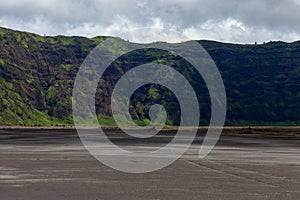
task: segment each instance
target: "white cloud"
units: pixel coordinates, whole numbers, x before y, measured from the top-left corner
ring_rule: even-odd
[[[183,29],[182,34],[192,39],[206,39],[210,40],[218,37],[218,41],[238,43],[252,43],[257,42],[261,43],[270,41],[270,40],[293,41],[300,39],[300,34],[294,32],[290,32],[272,31],[264,28],[247,26],[239,20],[230,17],[226,19],[219,21],[215,21],[209,20],[201,24]]]
[[[152,27],[176,30],[177,31],[192,39],[207,39],[227,42],[248,43],[276,40],[291,41],[300,39],[300,26],[299,22],[300,18],[300,0],[288,0],[284,2],[280,0],[266,1],[256,0],[248,1],[230,0],[226,1],[214,0],[207,1],[203,0],[176,0],[172,1],[156,0],[149,1],[127,0],[112,0],[108,1],[104,0],[43,0],[38,1],[32,0],[0,0],[0,26],[8,27],[14,29],[23,30],[40,34],[55,35],[61,34],[68,35],[79,35],[91,37],[98,35],[111,35],[115,36],[119,33],[134,29],[146,27]]]

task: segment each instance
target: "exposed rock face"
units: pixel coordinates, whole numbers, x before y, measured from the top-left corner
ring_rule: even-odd
[[[41,125],[53,125],[61,123],[67,124],[72,123],[71,95],[75,77],[80,65],[92,49],[106,37],[98,37],[90,39],[81,37],[67,37],[63,36],[47,37],[0,28],[0,124]],[[256,125],[270,123],[279,123],[290,125],[300,122],[300,42],[289,43],[277,42],[272,42],[262,45],[243,45],[227,44],[209,41],[198,41],[207,50],[215,61],[222,75],[226,89],[228,101],[227,125]],[[147,50],[131,53],[120,58],[114,62],[104,76],[96,97],[96,105],[99,116],[107,116],[111,115],[110,106],[110,95],[117,80],[127,71],[137,65],[153,62],[167,64],[173,67],[188,78],[195,90],[199,98],[202,124],[207,124],[210,118],[210,103],[207,89],[200,76],[196,74],[194,69],[182,59],[169,53],[156,50]],[[177,100],[172,93],[163,87],[155,85],[148,85],[137,90],[132,99],[130,110],[134,119],[141,121],[147,121],[149,107],[156,103],[163,104],[168,112],[168,124],[178,124],[180,111]]]

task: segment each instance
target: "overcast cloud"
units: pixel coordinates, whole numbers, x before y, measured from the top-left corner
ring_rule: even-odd
[[[147,1],[127,0],[0,0],[0,26],[37,33],[43,35],[56,35],[60,34],[67,35],[78,35],[91,37],[99,35],[111,35],[115,36],[122,32],[133,29],[145,27],[152,27],[172,29],[177,31],[192,39],[208,39],[226,42],[245,43],[250,43],[274,40],[291,41],[300,40],[300,0],[214,0],[151,0]]]

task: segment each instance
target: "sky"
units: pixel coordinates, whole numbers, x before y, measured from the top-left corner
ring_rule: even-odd
[[[236,43],[252,43],[256,42],[261,43],[271,41],[284,41],[289,42],[300,40],[300,0],[148,0],[150,1],[136,0],[0,0],[0,26],[8,28],[36,33],[42,35],[71,35],[92,37],[102,35],[118,36],[120,33],[144,27],[161,28],[176,31],[190,39],[204,39]]]

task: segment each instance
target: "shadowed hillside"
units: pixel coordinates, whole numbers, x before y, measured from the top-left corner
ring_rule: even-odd
[[[81,63],[93,48],[106,38],[104,37],[89,38],[60,36],[52,37],[44,37],[37,35],[0,28],[0,124],[10,124],[35,126],[44,125],[57,125],[72,124],[72,118],[71,97],[74,80]],[[277,42],[272,42],[261,45],[247,45],[227,44],[209,41],[198,41],[207,50],[215,61],[222,75],[226,89],[228,104],[226,125],[291,125],[300,124],[300,42],[289,43]],[[159,50],[150,49],[132,52],[121,57],[112,63],[105,73],[96,97],[96,106],[100,122],[107,125],[114,125],[110,109],[110,95],[116,82],[123,74],[134,66],[151,62],[166,64],[175,68],[187,78],[197,93],[200,105],[201,117],[201,124],[208,124],[210,116],[210,103],[207,90],[203,81],[190,64],[178,56]],[[176,99],[172,92],[162,86],[154,85],[147,85],[138,89],[132,97],[130,112],[137,123],[142,125],[148,123],[148,111],[151,105],[158,103],[163,104],[168,112],[167,124],[174,125],[179,123],[180,110]]]

